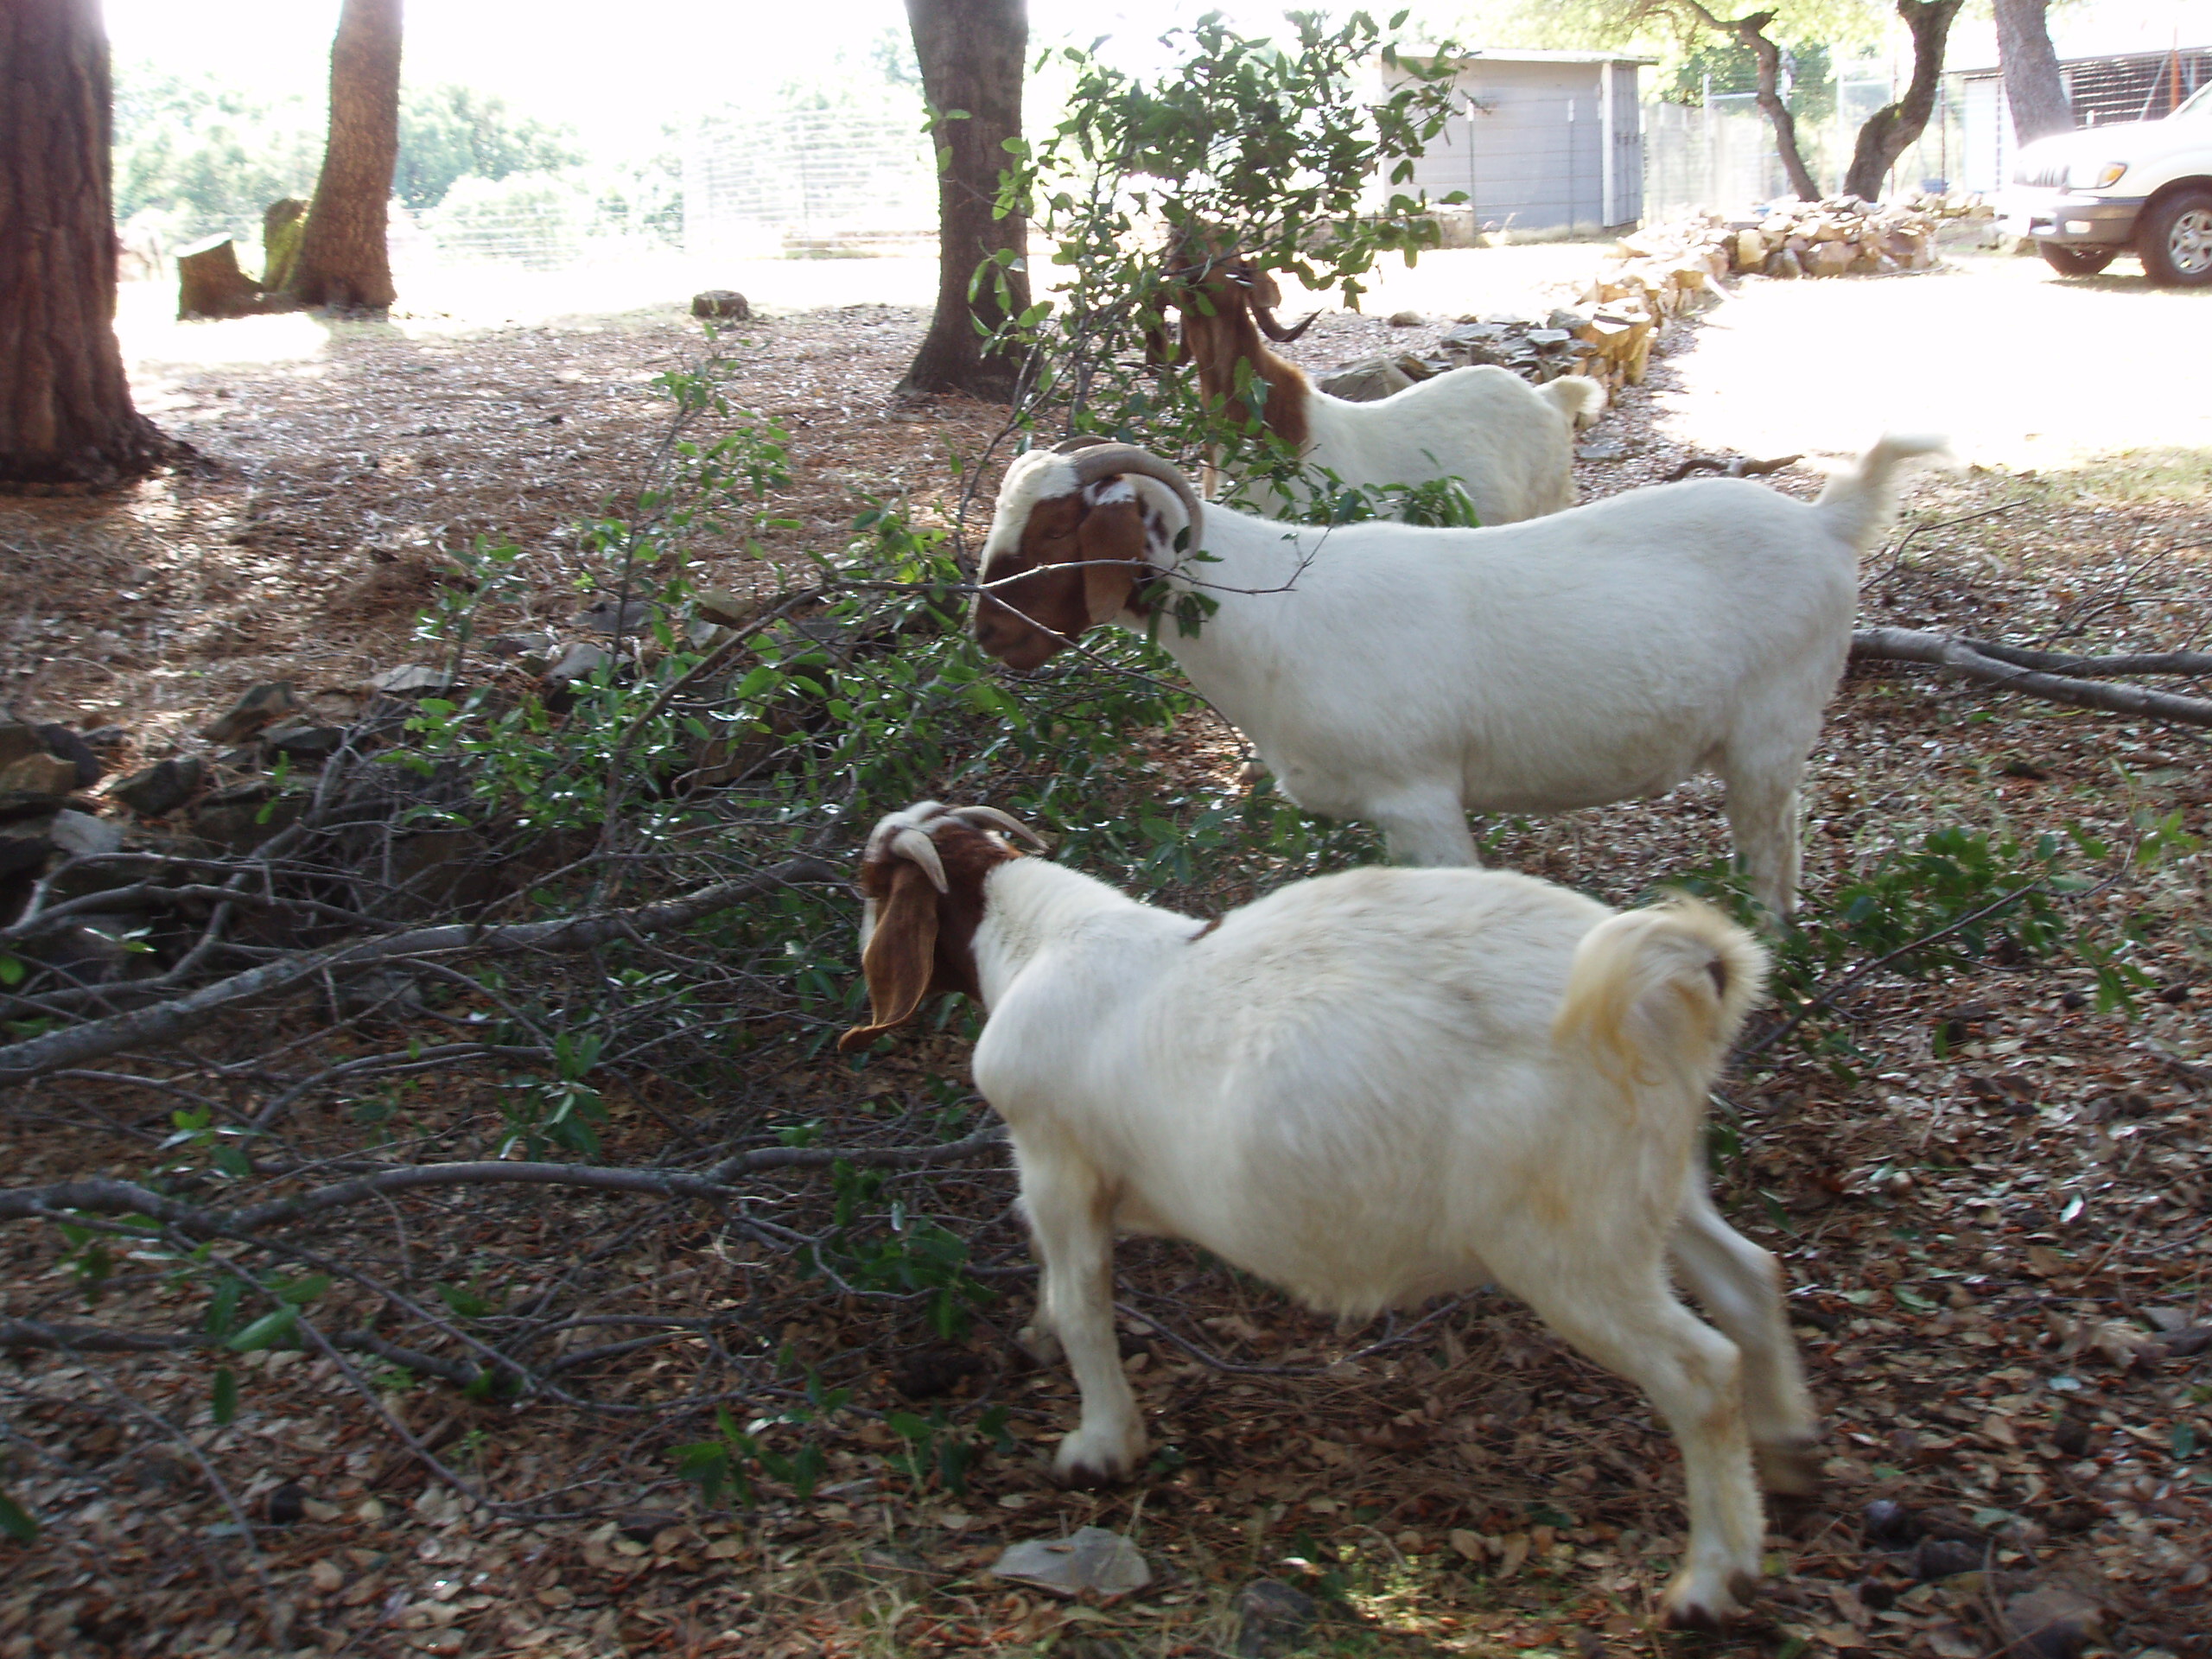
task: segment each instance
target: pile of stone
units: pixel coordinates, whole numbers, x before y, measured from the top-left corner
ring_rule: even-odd
[[[1876,205],[1848,195],[1815,202],[1778,201],[1752,217],[1726,221],[1731,265],[1735,271],[1783,277],[1882,274],[1929,269],[1936,262],[1938,215],[1911,205]]]
[[[1568,373],[1605,373],[1593,361],[1603,349],[1592,315],[1560,308],[1541,319],[1512,312],[1465,316],[1428,350],[1367,358],[1316,380],[1320,390],[1352,401],[1377,401],[1420,381],[1457,367],[1484,365],[1502,366],[1539,385]]]

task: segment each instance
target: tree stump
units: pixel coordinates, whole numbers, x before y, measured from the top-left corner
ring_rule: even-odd
[[[289,285],[296,265],[309,204],[299,199],[287,198],[270,204],[264,213],[264,270],[261,280],[264,289],[271,294],[281,293]]]
[[[180,285],[179,320],[233,318],[257,314],[264,309],[262,285],[244,273],[238,263],[235,244],[228,236],[218,235],[189,245],[179,251],[176,258]]]

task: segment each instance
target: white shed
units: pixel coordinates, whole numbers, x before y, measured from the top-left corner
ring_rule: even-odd
[[[1643,214],[1643,161],[1637,71],[1655,60],[1609,53],[1483,50],[1458,57],[1454,84],[1457,109],[1441,137],[1415,165],[1414,182],[1435,200],[1454,191],[1465,192],[1481,228],[1517,230],[1602,230],[1635,224]]]

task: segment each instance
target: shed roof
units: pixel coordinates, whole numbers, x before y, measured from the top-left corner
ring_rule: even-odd
[[[1506,48],[1471,48],[1452,54],[1464,67],[1478,60],[1496,63],[1619,64],[1636,66],[1656,66],[1659,59],[1622,52]],[[1402,49],[1397,54],[1402,59],[1433,60],[1440,55],[1434,48]]]

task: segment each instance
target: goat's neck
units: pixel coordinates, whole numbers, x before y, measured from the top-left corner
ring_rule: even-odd
[[[1105,883],[1042,858],[1021,857],[1001,863],[987,877],[985,912],[972,942],[977,976],[986,1007],[995,1007],[1013,982],[1046,950],[1069,945],[1143,957],[1185,941],[1197,925],[1192,918],[1137,901]]]
[[[1225,407],[1240,423],[1247,410],[1236,397],[1239,360],[1249,363],[1252,376],[1268,387],[1261,417],[1268,430],[1294,448],[1303,448],[1309,435],[1306,404],[1313,391],[1304,371],[1268,349],[1246,306],[1226,306],[1211,318],[1186,312],[1184,334],[1198,371],[1202,397],[1209,408]]]

